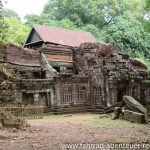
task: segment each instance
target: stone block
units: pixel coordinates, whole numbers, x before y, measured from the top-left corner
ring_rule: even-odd
[[[146,118],[144,114],[131,111],[127,110],[125,110],[124,113],[124,119],[133,123],[140,123],[138,124],[145,123],[146,122]]]
[[[123,100],[125,103],[128,108],[129,106],[129,109],[133,111],[138,112],[145,114],[147,113],[147,109],[137,101],[133,98],[130,96],[124,96]]]
[[[140,123],[145,123],[146,121],[145,115],[140,113],[134,112],[132,112],[131,119],[132,124],[133,123],[137,123],[142,124]]]
[[[132,111],[126,110],[124,110],[124,118],[125,120],[130,121],[131,119]]]
[[[115,120],[115,119],[119,119],[119,116],[122,112],[121,107],[115,107],[114,110],[114,114],[112,115],[112,119]]]

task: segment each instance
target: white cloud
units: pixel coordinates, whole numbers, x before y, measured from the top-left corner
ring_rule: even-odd
[[[26,14],[35,14],[39,15],[42,11],[45,4],[46,4],[47,0],[2,0],[3,4],[4,4],[5,8],[8,8],[13,10],[23,19]],[[3,2],[7,1],[7,3],[5,3]]]

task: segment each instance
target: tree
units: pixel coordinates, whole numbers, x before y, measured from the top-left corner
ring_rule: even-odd
[[[144,6],[145,8],[145,1],[141,0],[131,0],[133,1],[129,0],[118,0],[117,4],[118,3],[119,12],[119,16],[120,14],[123,15],[130,17],[134,17],[142,19],[145,13]]]
[[[87,31],[93,34],[97,40],[98,41],[104,41],[103,36],[100,32],[100,31],[95,25],[91,24],[87,24],[87,25],[82,27],[81,30],[86,31]]]
[[[92,24],[99,28],[99,29],[113,21],[114,17],[122,15],[126,15],[130,17],[135,16],[139,17],[143,16],[142,11],[144,14],[144,4],[143,0],[132,0],[134,1],[128,0],[49,0],[47,4],[45,6],[42,14],[46,14],[48,15],[50,19],[57,20],[59,21],[63,19],[68,19],[74,23],[76,25],[80,27],[81,26],[88,24]]]
[[[144,26],[148,33],[149,31],[150,33],[150,0],[146,0],[146,4],[145,8],[146,12],[146,19],[144,21]]]
[[[150,8],[150,0],[146,0],[146,8],[149,12]]]
[[[91,0],[49,0],[47,4],[45,6],[42,14],[48,14],[51,19],[57,20],[59,21],[63,19],[70,19],[70,21],[74,22],[75,25],[80,26],[87,24],[93,24],[100,28],[105,22],[105,5],[112,2],[113,5],[113,0],[93,0],[95,1]],[[114,15],[114,11],[111,9],[107,9],[107,13],[111,15]]]
[[[5,21],[2,15],[2,13],[1,13],[3,9],[3,5],[1,0],[0,1],[0,52],[2,52],[4,43],[5,43],[5,39],[8,27],[8,25]]]
[[[122,17],[120,16],[115,19],[113,23],[106,27],[104,34],[105,38],[105,42],[108,43],[116,45],[119,49],[132,55],[132,56],[136,56],[136,53],[139,52],[143,52],[145,56],[145,57],[149,58],[150,56],[150,51],[149,53],[150,45],[150,35],[146,32],[145,31],[141,22],[140,22],[134,18],[130,19],[126,17]]]
[[[14,11],[10,9],[6,9],[2,11],[3,18],[4,17],[11,18],[15,18],[20,19],[19,15]]]
[[[3,5],[1,0],[0,1],[0,13],[3,9]]]
[[[16,18],[6,18],[4,19],[5,21],[9,26],[9,28],[7,30],[5,40],[7,43],[13,43],[19,45],[23,45],[26,39],[30,29],[28,26],[22,24],[20,20]]]

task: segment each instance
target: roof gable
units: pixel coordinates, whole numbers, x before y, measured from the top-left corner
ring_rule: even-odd
[[[30,43],[42,40],[40,36],[35,30],[34,28],[33,28],[30,35],[27,40],[27,43]]]
[[[76,47],[80,46],[81,43],[88,42],[95,42],[95,39],[91,33],[87,32],[78,31],[70,30],[59,28],[50,27],[42,25],[34,25],[32,31],[30,32],[33,32],[35,30],[41,39],[45,42],[58,44],[67,46]],[[30,35],[27,40],[26,44],[29,42],[34,42],[35,38],[31,37],[30,36],[32,36],[36,35],[34,34],[30,34]],[[30,39],[34,39],[33,40],[29,40],[29,38],[30,37]],[[37,39],[37,36],[36,37]]]

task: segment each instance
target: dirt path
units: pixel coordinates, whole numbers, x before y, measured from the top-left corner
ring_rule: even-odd
[[[7,129],[1,128],[0,131],[0,150],[57,150],[62,149],[60,144],[71,143],[99,143],[103,141],[104,142],[116,142],[117,140],[121,140],[117,142],[124,142],[128,143],[133,141],[138,143],[145,142],[150,136],[150,129],[147,125],[145,129],[143,126],[135,127],[137,126],[131,126],[128,128],[124,128],[123,126],[124,124],[121,126],[117,124],[112,125],[111,124],[109,128],[109,124],[108,121],[106,126],[104,123],[97,122],[97,119],[95,122],[95,118],[99,116],[96,115],[88,114],[79,114],[75,115],[67,115],[65,116],[52,119],[30,120],[31,127],[26,130],[21,130],[17,131],[13,129]]]

